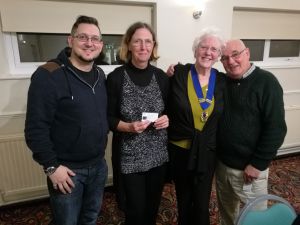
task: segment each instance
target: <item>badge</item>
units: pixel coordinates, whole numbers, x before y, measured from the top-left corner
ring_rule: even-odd
[[[206,122],[208,118],[208,112],[204,111],[201,113],[201,120],[202,122]]]

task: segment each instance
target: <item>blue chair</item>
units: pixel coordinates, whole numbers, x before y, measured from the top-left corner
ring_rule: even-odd
[[[267,195],[262,195],[247,203],[241,211],[236,221],[236,225],[292,225],[297,216],[295,211],[293,207],[284,199],[278,196],[269,194]],[[270,200],[276,202],[268,208],[264,210],[252,210],[257,204],[263,201],[267,201]]]

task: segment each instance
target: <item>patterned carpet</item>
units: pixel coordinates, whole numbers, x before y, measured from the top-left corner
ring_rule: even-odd
[[[269,192],[282,197],[289,201],[298,213],[300,213],[300,155],[294,156],[278,159],[273,161],[270,167]],[[37,201],[4,207],[0,208],[0,225],[48,225],[51,220],[51,213],[49,207],[48,199],[47,199]],[[176,225],[177,216],[176,207],[176,200],[174,190],[174,186],[171,184],[165,184],[164,191],[157,221],[157,225]],[[105,193],[103,206],[98,220],[97,225],[119,225],[123,224],[124,216],[120,210],[118,210],[114,193],[108,188]],[[215,192],[213,189],[211,205],[210,203],[211,221],[211,225],[218,225],[218,210],[215,196]]]

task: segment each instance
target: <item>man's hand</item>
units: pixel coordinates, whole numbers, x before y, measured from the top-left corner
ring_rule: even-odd
[[[175,69],[174,71],[175,64],[171,64],[168,68],[166,74],[170,77],[172,77],[174,74]]]
[[[63,193],[65,194],[70,193],[72,192],[72,188],[76,187],[75,186],[71,178],[71,176],[75,176],[75,173],[67,167],[60,165],[53,174],[52,173],[49,177],[52,182],[53,186],[54,189],[59,190]]]
[[[247,165],[244,171],[244,181],[246,184],[250,183],[254,180],[258,178],[260,173],[260,170],[256,169],[256,168],[249,164],[250,165]]]

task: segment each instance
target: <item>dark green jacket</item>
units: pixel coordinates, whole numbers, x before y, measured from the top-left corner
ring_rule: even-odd
[[[218,155],[220,160],[226,165],[232,168],[243,170],[249,164],[260,170],[264,170],[268,167],[270,162],[276,155],[279,148],[282,144],[287,131],[285,120],[285,115],[283,97],[283,92],[282,88],[274,75],[257,67],[250,75],[243,79],[235,80],[228,78],[226,80],[226,87],[224,95],[224,113],[221,119],[218,135]]]

